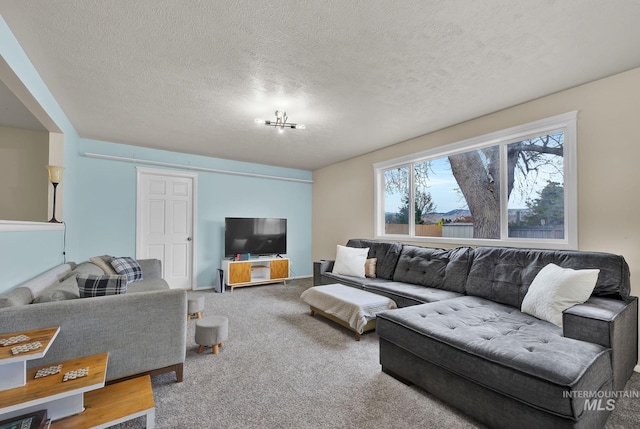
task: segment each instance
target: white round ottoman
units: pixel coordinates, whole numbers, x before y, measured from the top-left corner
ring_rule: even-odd
[[[192,314],[199,319],[203,318],[202,317],[201,313],[204,308],[205,300],[203,295],[191,294],[188,298],[188,309],[187,320],[190,321]]]
[[[223,347],[228,335],[228,321],[227,317],[221,316],[210,316],[196,321],[195,342],[200,346],[198,352],[200,355],[204,350],[204,346],[212,346],[212,354],[218,354],[219,350],[219,347]]]

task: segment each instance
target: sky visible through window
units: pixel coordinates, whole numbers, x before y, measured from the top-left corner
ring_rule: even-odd
[[[575,143],[576,111],[564,114],[390,160],[374,164],[376,196],[383,209],[375,210],[376,237],[397,236],[410,236],[421,242],[432,238],[452,243],[479,240],[495,240],[519,247],[543,243],[560,248],[577,248],[575,229],[570,228],[577,223],[575,205],[576,198]]]
[[[436,205],[435,212],[440,213],[445,213],[455,210],[468,210],[468,207],[454,177],[447,157],[431,160],[431,167],[429,172],[428,191],[431,195],[433,200]],[[563,182],[561,175],[556,170],[542,168],[538,176],[539,180],[536,180],[528,195],[523,195],[515,190],[512,193],[509,200],[509,209],[523,209],[527,208],[526,199],[535,199],[540,191],[546,185],[548,180],[554,180],[561,183]],[[385,194],[385,212],[397,212],[402,205],[402,195],[395,191],[394,194]]]
[[[435,159],[431,163],[431,171],[429,173],[429,186],[428,190],[437,206],[436,207],[436,212],[447,212],[456,209],[467,209],[466,203],[460,192],[456,181],[453,175],[447,157]],[[402,194],[398,192],[385,195],[385,212],[396,212],[402,205]]]

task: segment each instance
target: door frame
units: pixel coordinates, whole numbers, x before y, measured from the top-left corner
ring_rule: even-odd
[[[198,204],[198,174],[184,171],[159,169],[137,166],[136,205],[136,258],[141,258],[141,246],[143,230],[142,225],[143,221],[141,208],[142,204],[141,179],[143,175],[149,175],[179,177],[192,180],[192,214],[191,218],[192,226],[192,241],[191,264],[190,268],[191,272],[191,290],[196,290],[197,258],[197,242],[198,236],[197,232]],[[163,265],[163,277],[165,267]]]

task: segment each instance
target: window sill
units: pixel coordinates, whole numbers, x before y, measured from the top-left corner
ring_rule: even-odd
[[[394,234],[376,234],[374,239],[385,241],[393,241],[409,243],[413,242],[423,244],[428,243],[433,245],[433,247],[458,247],[456,246],[471,247],[485,246],[490,247],[509,247],[556,250],[578,250],[577,243],[573,243],[566,240],[541,240],[529,241],[510,238],[511,239],[490,239],[439,237],[413,236]]]
[[[5,231],[34,231],[57,230],[64,230],[64,223],[35,222],[21,221],[10,221],[0,220],[0,232]]]

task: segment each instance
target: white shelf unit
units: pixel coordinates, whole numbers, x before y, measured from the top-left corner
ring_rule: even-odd
[[[0,374],[2,378],[0,385],[0,421],[16,417],[22,414],[46,409],[48,418],[52,420],[60,419],[84,411],[84,393],[104,387],[108,353],[62,362],[63,369],[60,373],[44,377],[35,378],[36,369],[26,369],[26,361],[44,357],[60,331],[59,327],[46,328],[0,335],[5,339],[21,335],[28,337],[30,342],[40,341],[41,348],[13,355],[9,346],[3,347],[0,351]],[[71,369],[79,368],[89,367],[89,375],[64,383],[62,379],[63,373]],[[14,372],[13,376],[7,378],[8,372]]]
[[[60,331],[60,327],[54,327],[37,330],[25,332],[20,332],[12,334],[3,334],[2,337],[8,337],[22,334],[26,334],[30,342],[34,341],[38,341],[43,345],[39,348],[26,353],[21,353],[14,356],[11,352],[11,346],[5,346],[0,352],[0,391],[21,387],[26,385],[27,361],[44,357],[48,350]],[[14,345],[17,347],[20,343]]]

